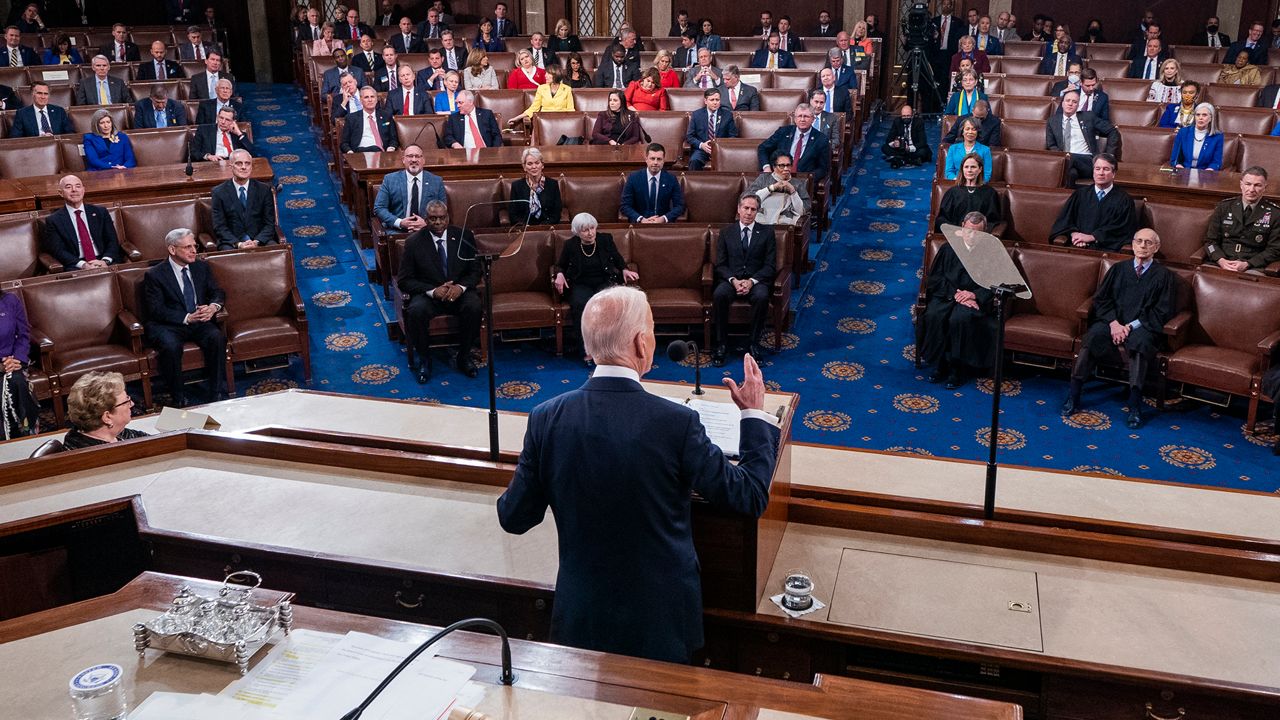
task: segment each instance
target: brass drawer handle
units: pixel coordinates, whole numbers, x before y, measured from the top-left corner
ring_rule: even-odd
[[[1178,708],[1176,717],[1167,717],[1158,715],[1153,712],[1153,705],[1151,702],[1147,702],[1145,706],[1146,711],[1145,720],[1181,720],[1186,717],[1186,712],[1184,708]]]
[[[420,592],[415,602],[410,603],[402,599],[402,591],[396,590],[394,597],[396,604],[403,608],[410,609],[415,609],[422,606],[425,595]]]

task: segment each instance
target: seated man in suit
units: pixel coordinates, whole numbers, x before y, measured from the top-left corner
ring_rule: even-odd
[[[399,66],[399,76],[397,89],[388,93],[387,98],[387,104],[393,116],[406,115],[423,115],[432,113],[432,106],[427,93],[415,89],[416,78],[413,68],[406,64]]]
[[[322,75],[321,97],[329,97],[339,90],[342,77],[349,75],[354,76],[359,87],[367,85],[363,71],[350,65],[350,60],[345,50],[341,48],[335,48],[332,53],[335,66],[324,71]]]
[[[438,48],[431,48],[428,55],[428,65],[418,72],[416,78],[416,85],[424,91],[440,91],[444,89],[444,81],[448,71],[443,64],[443,56]]]
[[[1205,46],[1217,48],[1223,48],[1228,47],[1231,43],[1230,36],[1225,33],[1220,32],[1220,22],[1218,16],[1211,16],[1207,18],[1204,30],[1193,34],[1191,44],[1197,46]]]
[[[50,86],[43,81],[35,81],[31,87],[32,105],[19,109],[14,115],[8,137],[34,137],[67,134],[75,132],[65,109],[50,103]]]
[[[503,143],[500,130],[493,112],[487,109],[475,107],[475,94],[467,89],[457,93],[457,111],[450,114],[446,121],[442,141],[445,147],[469,149],[491,147],[501,147]]]
[[[791,33],[791,21],[789,15],[782,15],[778,21],[778,33],[780,41],[779,46],[781,50],[791,53],[804,52],[805,48],[802,38],[796,33]]]
[[[345,117],[349,114],[361,112],[360,88],[354,75],[349,74],[342,77],[339,91],[334,93],[331,97],[331,115],[334,120]],[[412,72],[412,68],[408,69]]]
[[[455,34],[452,30],[446,30],[441,35],[441,53],[444,69],[461,72],[466,68],[468,53],[464,43],[457,40]],[[555,55],[544,48],[542,51],[549,62],[556,62]]]
[[[252,156],[256,154],[256,149],[237,123],[235,111],[232,107],[225,107],[217,112],[215,125],[199,125],[191,141],[191,158],[221,163],[228,161],[236,150],[243,150]]]
[[[664,169],[665,159],[665,148],[659,143],[650,143],[646,148],[645,160],[646,168],[629,173],[623,189],[620,207],[622,213],[629,223],[663,223],[676,221],[685,211],[684,196],[676,177]]]
[[[1261,21],[1253,21],[1245,38],[1236,41],[1229,46],[1223,57],[1235,59],[1242,50],[1249,52],[1249,63],[1261,67],[1267,66],[1269,44],[1262,39],[1266,28]]]
[[[559,63],[555,53],[546,47],[546,37],[541,33],[534,33],[530,38],[530,46],[528,49],[532,56],[535,66],[545,70],[548,65]]]
[[[1050,232],[1050,241],[1054,244],[1111,251],[1120,251],[1131,237],[1137,224],[1134,201],[1124,190],[1114,184],[1117,161],[1108,153],[1101,153],[1095,156],[1093,163],[1093,184],[1078,188],[1064,205]]]
[[[1068,63],[1064,79],[1056,81],[1050,89],[1048,95],[1053,97],[1059,96],[1068,89],[1080,90],[1081,88],[1083,65],[1082,61],[1073,61]]]
[[[235,111],[235,117],[239,118],[243,116],[243,105],[232,97],[233,87],[231,80],[223,76],[217,83],[214,97],[200,101],[197,113],[196,125],[205,125],[215,123],[219,111],[225,108],[229,108]]]
[[[814,116],[812,108],[806,103],[797,106],[793,112],[793,125],[783,126],[757,147],[757,156],[763,172],[772,171],[768,160],[779,152],[787,152],[795,159],[796,172],[811,173],[815,184],[820,182],[829,174],[831,159],[830,144],[825,133],[813,131],[812,127]]]
[[[1132,60],[1130,69],[1128,73],[1129,78],[1150,80],[1154,81],[1160,78],[1161,65],[1170,57],[1169,53],[1163,48],[1160,40],[1154,38],[1147,41],[1144,54]]]
[[[397,131],[389,111],[385,108],[379,106],[377,92],[371,87],[366,86],[360,89],[359,96],[362,110],[357,114],[350,114],[346,116],[340,148],[342,153],[394,151],[398,145]]]
[[[382,62],[379,72],[372,78],[372,84],[379,93],[389,93],[400,88],[399,71],[403,65],[400,61],[398,52],[389,44],[382,47],[381,54]]]
[[[755,195],[761,202],[759,219],[767,225],[796,225],[811,209],[811,199],[809,195],[806,182],[793,178],[793,160],[788,153],[778,153],[771,160],[772,171],[768,173],[761,173],[748,188],[747,192]]]
[[[64,200],[64,207],[53,212],[45,218],[43,244],[44,248],[64,269],[97,268],[128,261],[118,241],[117,233],[107,208],[82,202],[85,192],[82,181],[76,175],[65,175],[58,181],[58,193]]]
[[[497,2],[494,6],[493,12],[494,22],[494,32],[500,38],[512,37],[520,34],[518,26],[508,15],[508,9],[506,3],[502,2]]]
[[[167,47],[163,41],[157,40],[150,45],[150,61],[140,63],[137,67],[137,79],[141,81],[157,81],[184,78],[185,73],[181,65],[177,62],[166,58],[167,52]]]
[[[276,230],[276,216],[274,199],[270,186],[263,182],[251,179],[253,157],[248,151],[236,149],[231,156],[232,178],[212,189],[211,204],[214,235],[220,250],[257,247],[270,244],[278,244],[279,240]]]
[[[113,39],[109,46],[102,49],[112,62],[135,62],[140,60],[140,51],[137,45],[129,40],[129,29],[124,25],[118,23],[112,26],[112,35]]]
[[[374,203],[374,213],[384,228],[391,231],[416,232],[426,227],[425,208],[431,202],[448,202],[442,178],[423,169],[424,157],[423,147],[414,143],[404,147],[402,160],[406,170],[388,174],[383,179]]]
[[[374,77],[381,68],[381,55],[375,48],[375,37],[371,34],[366,34],[361,36],[358,46],[352,53],[352,65],[362,70],[366,77]]]
[[[413,22],[409,17],[405,16],[398,21],[400,32],[393,36],[390,41],[392,47],[400,54],[426,52],[427,47],[421,36],[416,33]]]
[[[124,81],[109,74],[110,62],[105,55],[95,55],[91,61],[92,75],[83,75],[75,90],[75,105],[97,105],[118,104],[132,101],[132,95]]]
[[[345,23],[338,25],[336,33],[337,38],[352,44],[357,44],[361,36],[365,34],[373,34],[372,29],[360,20],[359,11],[356,7],[350,7],[347,12],[345,18]]]
[[[965,117],[971,117],[979,123],[979,129],[978,142],[990,148],[1002,146],[1002,124],[1000,119],[991,113],[989,101],[984,99],[976,101],[971,115],[959,117],[942,139],[945,144],[954,144],[960,140],[959,134],[961,121]]]
[[[150,88],[149,96],[136,102],[134,106],[134,128],[161,128],[181,126],[187,125],[187,112],[185,106],[176,100],[170,99],[164,87],[159,85],[155,85]]]
[[[188,26],[186,33],[187,41],[178,45],[179,59],[183,61],[194,60],[204,60],[212,52],[221,52],[220,46],[215,43],[204,43],[202,28],[196,25]]]
[[[698,33],[691,29],[680,34],[680,47],[675,49],[672,55],[672,67],[681,70],[691,67],[697,63],[697,48]]]
[[[1133,430],[1141,426],[1142,389],[1150,367],[1162,342],[1164,325],[1174,316],[1176,309],[1176,276],[1165,266],[1155,261],[1154,257],[1160,246],[1160,238],[1153,229],[1141,229],[1132,236],[1133,260],[1120,260],[1108,270],[1094,297],[1089,326],[1072,370],[1069,394],[1061,410],[1063,416],[1069,417],[1079,411],[1083,384],[1089,379],[1098,362],[1103,361],[1127,366],[1129,387],[1127,426]]]
[[[691,155],[688,163],[689,169],[695,171],[702,170],[711,158],[712,141],[718,138],[726,138],[739,137],[731,112],[721,106],[721,89],[712,88],[703,91],[704,101],[704,110],[691,113],[685,140],[691,148]]]
[[[1106,136],[1108,151],[1115,149],[1120,141],[1120,133],[1115,126],[1091,113],[1078,112],[1080,92],[1069,90],[1062,95],[1061,106],[1047,121],[1045,150],[1071,153],[1071,165],[1069,169],[1068,187],[1073,187],[1077,177],[1091,174],[1093,170],[1093,158],[1099,151],[1097,136]]]
[[[737,222],[722,227],[717,240],[713,298],[713,323],[715,331],[715,342],[712,360],[715,367],[724,367],[726,356],[730,305],[737,300],[744,300],[750,304],[751,310],[748,341],[748,351],[758,362],[764,354],[758,343],[763,329],[776,270],[776,241],[772,226],[756,224],[756,218],[762,202],[756,195],[748,193],[741,196],[737,208]]]
[[[143,280],[143,300],[146,313],[145,341],[157,351],[159,375],[165,380],[171,394],[173,407],[184,407],[187,403],[186,388],[182,378],[183,345],[187,342],[195,342],[202,350],[210,400],[225,399],[226,338],[214,318],[225,304],[225,294],[218,284],[208,263],[197,258],[197,245],[194,233],[188,228],[176,228],[164,237],[169,258],[149,268]]]
[[[697,64],[689,68],[685,74],[684,87],[698,87],[704,89],[718,87],[721,83],[721,71],[712,64],[712,52],[704,47],[698,49]]]
[[[438,39],[446,27],[440,20],[440,14],[438,10],[432,8],[427,11],[426,17],[423,22],[418,25],[417,29],[422,38],[426,41]]]
[[[767,506],[779,439],[776,420],[764,412],[764,382],[755,360],[744,358],[744,385],[726,379],[734,402],[741,409],[739,463],[732,463],[710,442],[695,412],[644,391],[638,379],[651,368],[655,343],[652,312],[641,290],[614,286],[594,295],[585,307],[581,329],[587,353],[597,362],[597,369],[583,387],[538,405],[530,415],[523,450],[510,486],[497,502],[498,519],[505,532],[522,534],[542,522],[549,506],[556,520],[559,554],[556,601],[551,622],[551,640],[559,644],[686,664],[703,643],[701,581],[689,518],[693,491],[721,512],[759,517]]]
[[[454,315],[459,318],[460,341],[456,362],[457,369],[469,377],[475,378],[478,370],[471,357],[471,350],[479,333],[482,313],[480,295],[476,288],[481,278],[480,263],[474,259],[476,253],[475,240],[470,231],[449,225],[449,208],[444,201],[434,200],[426,204],[426,226],[408,237],[396,282],[398,288],[407,298],[404,308],[405,335],[415,348],[417,367],[413,368],[419,383],[426,383],[430,378],[432,367],[430,349],[430,322],[436,315]]]
[[[903,104],[898,117],[894,118],[881,149],[891,166],[897,168],[907,165],[914,167],[930,161],[932,157],[932,152],[928,144],[922,119],[914,114],[912,106]],[[958,120],[953,126],[953,132],[959,124]]]
[[[852,68],[844,61],[844,57],[838,48],[833,48],[828,51],[827,69],[832,70],[835,86],[847,89],[857,89],[858,85],[856,74]]]
[[[32,48],[21,44],[21,31],[15,26],[11,25],[5,29],[5,38],[6,46],[0,53],[0,67],[28,67],[42,64],[40,58]]]
[[[840,116],[835,113],[824,111],[828,95],[820,88],[816,88],[809,93],[809,104],[814,113],[814,128],[826,134],[830,143],[834,143],[840,139],[833,134],[839,129]]]
[[[823,68],[819,73],[819,85],[818,89],[824,93],[824,111],[846,115],[852,111],[849,86],[838,85],[835,81],[834,71],[830,68]]]
[[[765,69],[795,69],[795,63],[791,52],[780,49],[780,38],[776,33],[770,35],[765,46],[753,52],[749,62],[749,67]]]
[[[1223,200],[1215,208],[1206,229],[1204,262],[1232,272],[1242,272],[1255,275],[1264,275],[1266,266],[1280,259],[1280,206],[1264,197],[1268,181],[1267,170],[1260,166],[1251,166],[1244,171],[1240,181],[1241,195]]]
[[[1100,87],[1100,80],[1095,69],[1087,68],[1081,72],[1080,87],[1080,98],[1078,110],[1082,112],[1091,112],[1096,117],[1105,121],[1110,121],[1109,95]]]
[[[381,0],[379,4],[379,13],[375,20],[375,24],[379,26],[386,27],[394,25],[398,19],[403,18],[403,9],[398,3],[394,3],[393,0]]]
[[[204,57],[205,70],[192,76],[190,87],[190,98],[203,100],[213,98],[216,94],[216,87],[218,82],[224,79],[231,82],[234,90],[234,76],[222,70],[223,56],[219,50],[213,49]]]
[[[820,37],[829,37],[834,38],[841,29],[839,23],[833,23],[830,11],[823,10],[818,13],[818,21],[816,26],[810,35]]]
[[[731,111],[760,111],[760,97],[756,88],[741,82],[739,68],[735,65],[730,65],[722,70],[722,83],[720,87],[721,106]]]
[[[1068,66],[1072,63],[1082,63],[1080,56],[1077,54],[1075,45],[1067,36],[1062,36],[1047,44],[1045,53],[1037,69],[1037,74],[1060,76],[1066,75]]]
[[[617,45],[621,46],[624,52],[626,63],[639,71],[641,63],[640,60],[640,52],[642,48],[638,34],[624,21],[619,30],[619,34],[617,38]]]
[[[609,53],[610,61],[601,63],[596,72],[593,84],[594,87],[605,88],[626,89],[632,81],[638,81],[640,77],[639,69],[630,65],[626,61],[626,50],[620,46],[611,47]]]

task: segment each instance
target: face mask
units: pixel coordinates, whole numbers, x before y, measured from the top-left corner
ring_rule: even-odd
[[[1067,77],[1068,84],[1077,85],[1080,83],[1080,75],[1076,74],[1069,74]]]
[[[1216,34],[1219,29],[1219,25],[1208,25],[1206,29],[1208,33],[1212,34]]]
[[[1091,35],[1096,35],[1100,33],[1100,27],[1090,27],[1087,32]]]

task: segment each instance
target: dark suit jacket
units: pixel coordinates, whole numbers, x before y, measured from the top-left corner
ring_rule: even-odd
[[[672,68],[683,69],[697,64],[697,52],[698,48],[695,44],[692,48],[677,47],[672,52]]]
[[[480,262],[471,259],[476,253],[474,236],[467,230],[464,237],[462,228],[449,226],[447,230],[448,272],[443,271],[429,230],[425,228],[410,235],[406,241],[400,270],[397,276],[397,286],[402,293],[412,296],[430,293],[438,286],[450,280],[465,287],[468,293],[474,291],[481,278]]]
[[[592,86],[599,88],[612,88],[614,75],[612,59],[598,66]],[[623,80],[623,90],[631,82],[640,80],[640,73],[638,68],[624,62],[621,72]]]
[[[15,110],[21,108],[23,105],[21,98],[12,88],[6,85],[0,84],[0,110]]]
[[[703,108],[691,113],[685,140],[695,151],[698,145],[709,140],[709,123],[710,117],[707,109]],[[717,113],[716,138],[738,137],[738,130],[731,113],[722,105]]]
[[[788,33],[785,46],[780,48],[790,53],[805,52],[806,49],[801,36],[793,27],[791,32]],[[780,41],[782,40],[780,35]]]
[[[157,78],[155,64],[154,60],[149,57],[147,61],[139,63],[137,67],[138,76],[138,80],[143,81],[150,81],[172,79],[179,79],[185,77],[185,73],[182,67],[177,61],[165,59],[165,77]]]
[[[13,118],[13,122],[9,132],[9,137],[36,137],[40,135],[40,130],[34,104],[18,109]],[[54,135],[67,134],[74,132],[65,108],[50,104],[46,105],[51,131]]]
[[[561,644],[683,663],[703,644],[701,583],[690,523],[692,491],[717,508],[756,517],[765,512],[780,430],[756,418],[740,420],[742,460],[735,466],[709,441],[694,411],[644,391],[640,384],[625,378],[596,377],[577,389],[538,405],[530,415],[523,450],[512,482],[497,504],[498,520],[506,532],[523,533],[540,523],[549,507],[554,515],[559,542],[559,568],[551,627],[552,640]]]
[[[1268,38],[1264,37],[1258,42],[1257,47],[1250,51],[1250,64],[1256,65],[1262,67],[1267,66],[1269,45]],[[1229,62],[1234,62],[1234,59],[1240,51],[1247,50],[1247,39],[1233,43],[1225,51],[1224,58],[1229,58]]]
[[[1139,79],[1143,77],[1145,70],[1147,59],[1145,54],[1133,59],[1127,76],[1132,79]],[[1157,78],[1159,77],[1160,65],[1170,56],[1167,50],[1162,50],[1156,59],[1155,65]]]
[[[189,41],[178,44],[179,58],[185,61],[196,60],[195,46]],[[203,54],[206,58],[210,52],[215,52],[222,53],[221,47],[216,43],[202,42]]]
[[[721,227],[717,241],[716,263],[714,269],[716,283],[727,282],[731,277],[741,280],[750,278],[767,287],[773,281],[776,274],[776,241],[773,226],[756,223],[753,229],[751,241],[744,256],[741,246],[741,226],[737,221]]]
[[[334,120],[345,117],[350,113],[347,105],[343,104],[341,91],[333,94],[330,101],[331,111],[331,115]],[[356,96],[356,103],[359,108],[359,100]]]
[[[1278,93],[1280,93],[1280,84],[1271,84],[1264,87],[1260,92],[1257,103],[1257,107],[1271,108],[1275,105]]]
[[[1209,46],[1209,35],[1207,31],[1202,30],[1195,33],[1192,37],[1191,44],[1197,46]],[[1231,45],[1230,37],[1225,33],[1217,33],[1219,45],[1225,48]]]
[[[942,62],[949,61],[951,55],[957,52],[959,39],[967,33],[967,24],[960,17],[950,16],[949,30],[947,38],[941,38],[941,16],[933,16],[930,21],[934,38],[932,47],[935,58]]]
[[[34,66],[43,64],[40,57],[32,48],[24,45],[19,45],[19,52],[23,66]],[[0,48],[0,67],[8,67],[10,64],[8,46]]]
[[[80,242],[73,218],[63,205],[44,220],[44,248],[65,268],[74,269],[80,260]],[[114,265],[128,260],[119,242],[116,230],[107,209],[101,206],[83,203],[84,219],[99,258],[110,258]]]
[[[989,113],[981,122],[977,142],[990,148],[1002,146],[1002,123],[998,117]],[[956,119],[941,141],[945,144],[953,144],[960,141],[959,133],[960,121],[967,117],[974,117],[971,115],[966,115]],[[897,135],[886,136],[886,141]],[[896,127],[900,127],[900,118]],[[916,139],[913,135],[913,143]]]
[[[912,144],[917,150],[924,150],[926,157],[932,157],[932,152],[927,142],[923,120],[919,115],[913,115],[910,129]],[[884,140],[885,147],[892,140],[903,137],[904,129],[902,119],[900,115],[894,118]],[[959,125],[959,118],[957,122],[953,123],[952,132],[956,131]]]
[[[201,125],[197,127],[190,146],[192,159],[198,161],[206,154],[215,154],[216,148],[218,131],[216,125]],[[243,149],[256,156],[258,152],[250,141],[247,134],[242,133],[238,137],[232,134],[231,139],[233,150]]]
[[[124,60],[117,60],[116,55],[116,44],[113,38],[110,43],[100,48],[101,52],[114,62],[118,62],[131,61],[136,62],[140,60],[140,51],[138,47],[135,43],[128,41],[124,43],[125,49]]]
[[[814,183],[819,182],[827,176],[830,170],[831,155],[829,141],[824,133],[810,130],[801,157],[794,159],[795,171],[812,173]],[[778,129],[771,136],[758,146],[757,153],[759,163],[762,167],[767,164],[774,153],[781,151],[792,152],[794,147],[796,127],[792,124]]]
[[[75,89],[75,105],[98,105],[98,89],[96,75],[90,73],[89,77],[81,79]],[[106,79],[110,103],[115,104],[133,102],[133,96],[125,82],[114,76],[109,75]]]
[[[427,92],[420,91],[415,86],[413,90],[412,103],[412,110],[414,115],[420,115],[432,113],[433,109]],[[405,115],[404,100],[404,89],[401,88],[387,94],[387,106],[393,116]]]
[[[736,111],[760,111],[760,97],[757,89],[740,81],[737,87],[737,102],[734,107],[730,107],[729,89],[722,83],[719,87],[721,102],[721,107]]]
[[[642,218],[654,214],[649,202],[648,173],[647,169],[640,169],[628,175],[622,195],[620,208],[622,213],[628,222],[636,223]],[[675,176],[664,170],[659,175],[659,181],[656,208],[656,214],[663,215],[668,222],[674,222],[685,210],[685,203],[683,193]]]
[[[837,84],[832,89],[832,107],[831,112],[842,114],[846,114],[852,112],[850,96],[848,87]],[[819,85],[817,89],[826,90]]]
[[[498,19],[493,18],[494,28],[494,36],[503,38],[520,35],[519,26],[509,17],[502,19],[501,24]]]
[[[196,124],[201,125],[212,124],[216,123],[216,114],[219,101],[215,98],[202,100],[199,105],[197,113]],[[237,120],[242,120],[244,117],[244,111],[243,104],[233,99],[227,101],[235,111]]]
[[[1094,96],[1090,110],[1095,116],[1103,120],[1110,121],[1110,116],[1109,95],[1104,91],[1100,89],[1095,89]],[[1081,93],[1081,107],[1083,107],[1084,99],[1084,95]]]
[[[487,147],[501,147],[503,143],[500,129],[497,124],[493,112],[484,108],[476,108],[477,125]],[[445,147],[451,147],[454,142],[463,144],[465,136],[464,119],[461,114],[454,112],[446,120],[442,141]]]
[[[1120,140],[1120,134],[1116,127],[1109,122],[1096,117],[1093,113],[1077,112],[1075,116],[1091,156],[1099,152],[1097,136],[1101,135],[1107,138],[1107,150],[1113,153]],[[1063,113],[1059,109],[1050,117],[1046,127],[1046,150],[1065,152],[1069,151],[1062,132],[1064,120]]]
[[[410,43],[406,48],[403,34],[398,32],[390,38],[390,43],[398,54],[415,53],[423,53],[427,52],[427,46],[420,36],[415,32],[410,35]]]
[[[824,31],[821,25],[815,24],[812,31],[809,35],[819,37],[836,37],[841,30],[841,26],[833,20],[833,22],[829,23]]]
[[[375,73],[384,66],[381,55],[376,49],[370,51],[374,62],[370,63],[368,58],[362,50],[357,49],[353,54],[351,58],[351,64],[356,67],[360,68],[368,76]]]
[[[335,27],[334,37],[350,44],[353,43],[357,45],[359,37],[365,34],[374,35],[373,30],[366,24],[360,21],[354,28],[354,36],[353,33],[353,27],[344,21]]]
[[[322,76],[322,82],[321,95],[331,95],[340,90],[340,84],[341,76],[336,66],[325,70]],[[355,76],[357,83],[357,87],[362,87],[367,84],[365,74],[359,67],[348,66],[348,71]]]
[[[210,95],[208,89],[208,75],[207,71],[203,71],[192,76],[190,87],[190,99],[208,99],[215,96]],[[219,80],[226,78],[232,83],[233,93],[235,88],[235,79],[233,75],[224,71],[218,74]]]
[[[617,285],[623,282],[623,271],[626,267],[625,259],[620,254],[610,233],[598,232],[595,240],[597,251],[601,253],[605,271]],[[565,242],[556,265],[570,283],[580,278],[583,270],[582,263],[584,258],[581,248],[581,239],[575,235]]]
[[[753,52],[749,62],[749,67],[754,68],[764,68],[767,66],[769,53],[767,49],[761,48]],[[796,67],[793,55],[788,51],[779,50],[777,54],[776,67],[780,69],[795,69]]]
[[[345,122],[340,148],[341,152],[354,151],[360,144],[364,130],[364,115],[363,111],[358,115],[350,115],[346,118],[358,117],[359,122]],[[383,147],[399,147],[399,141],[395,125],[389,110],[385,107],[380,107],[375,112],[377,125],[383,141]]]
[[[149,268],[143,279],[143,303],[148,324],[182,326],[187,313],[181,289],[167,258]],[[225,307],[225,294],[218,284],[210,267],[206,261],[198,259],[188,266],[196,299],[196,305],[217,304]]]
[[[1055,75],[1057,60],[1056,53],[1050,53],[1047,55],[1043,56],[1036,73],[1043,75]],[[1074,62],[1081,62],[1081,58],[1075,52],[1073,48],[1067,55],[1067,63],[1068,65]]]
[[[425,42],[431,40],[438,39],[440,34],[450,27],[444,23],[437,20],[434,30],[434,36],[431,25],[425,19],[416,26],[417,34],[421,36]]]
[[[133,123],[135,128],[157,128],[152,100],[148,96],[134,103],[134,119]],[[187,112],[184,104],[172,99],[166,99],[166,127],[187,125]]]
[[[459,42],[462,38],[455,38],[455,45],[454,49],[456,61],[457,71],[461,72],[465,70],[469,53],[466,47],[463,47]],[[444,67],[449,69],[447,51],[441,47],[441,55]],[[549,58],[554,58],[554,54],[544,48],[544,52]]]
[[[511,189],[511,202],[508,209],[512,225],[527,222],[531,225],[542,225],[557,224],[561,222],[562,204],[560,189],[557,181],[548,177],[544,178],[543,189],[539,196],[542,211],[536,216],[529,216],[530,207],[526,202],[530,197],[530,188],[526,179],[522,177],[512,182]]]
[[[247,207],[241,205],[234,181],[229,180],[213,188],[211,201],[214,235],[220,249],[232,249],[247,236],[261,244],[277,244],[275,207],[270,187],[261,181],[250,180],[247,189]]]

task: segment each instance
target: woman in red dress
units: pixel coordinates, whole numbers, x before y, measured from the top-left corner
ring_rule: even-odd
[[[639,80],[630,82],[626,90],[627,107],[634,111],[665,111],[670,110],[666,90],[662,87],[660,73],[656,68],[649,68]]]
[[[682,78],[680,72],[672,68],[672,56],[670,52],[666,50],[660,50],[655,59],[655,66],[659,72],[661,88],[677,88],[682,86]]]
[[[526,49],[522,49],[516,54],[516,67],[507,74],[507,89],[521,89],[536,90],[538,86],[546,83],[545,71],[534,64],[532,54]]]

